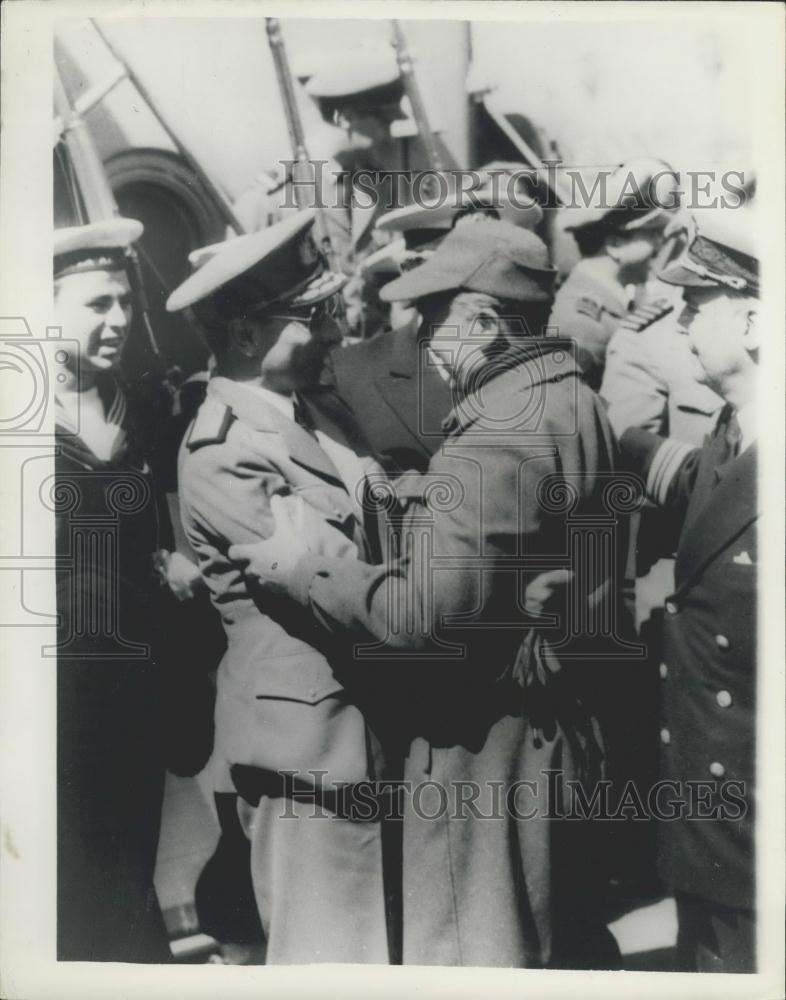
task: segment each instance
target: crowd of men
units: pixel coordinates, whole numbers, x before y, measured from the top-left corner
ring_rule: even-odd
[[[543,237],[543,210],[534,196],[489,184],[494,172],[515,176],[515,164],[488,165],[471,197],[353,210],[352,172],[337,164],[324,217],[332,251],[314,238],[318,210],[283,209],[288,179],[251,190],[236,207],[249,232],[192,253],[193,274],[169,296],[168,310],[188,310],[211,348],[210,376],[179,431],[176,524],[156,498],[155,469],[118,378],[133,302],[125,265],[141,224],[123,218],[55,233],[55,311],[66,336],[78,345],[58,392],[59,478],[75,478],[97,517],[118,476],[152,499],[122,508],[117,564],[63,575],[60,598],[65,655],[59,668],[59,957],[163,962],[168,941],[151,886],[166,756],[156,725],[187,735],[189,713],[204,714],[203,700],[183,697],[193,663],[173,649],[173,608],[185,601],[224,627],[225,647],[217,675],[211,764],[219,816],[236,862],[227,912],[250,905],[270,963],[346,962],[618,969],[621,956],[605,925],[611,885],[640,880],[649,855],[635,820],[655,820],[657,875],[678,903],[680,969],[747,972],[755,968],[753,823],[756,607],[756,426],[758,261],[747,207],[689,214],[621,194],[631,175],[644,192],[662,163],[625,164],[610,180],[607,204],[564,210],[581,259],[564,277]],[[314,73],[305,88],[346,135],[348,154],[381,168],[403,95],[397,69],[365,64]],[[92,601],[117,614],[117,634],[153,650],[142,660],[122,649],[109,657],[75,620]],[[592,814],[592,796],[611,787],[613,820]],[[73,552],[68,509],[57,520],[60,552]],[[160,582],[176,600],[160,610]]]

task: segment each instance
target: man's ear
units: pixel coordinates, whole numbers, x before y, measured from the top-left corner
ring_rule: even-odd
[[[256,352],[255,328],[254,324],[243,318],[233,318],[230,322],[228,328],[228,338],[231,344],[235,346],[237,350],[246,357],[252,357]]]
[[[754,305],[747,310],[746,318],[747,322],[744,337],[744,344],[748,352],[752,354],[759,350],[759,339],[758,310]]]

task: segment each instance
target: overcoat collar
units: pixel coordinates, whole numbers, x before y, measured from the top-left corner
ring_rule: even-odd
[[[409,329],[391,332],[391,346],[386,375],[375,378],[375,386],[394,417],[399,421],[422,451],[429,456],[436,450],[436,443],[442,436],[442,423],[453,404],[453,394],[450,385],[444,381],[434,367],[429,362],[427,341],[418,338],[417,324],[413,324]]]
[[[495,379],[505,376],[515,369],[519,369],[516,379],[516,392],[527,392],[544,383],[559,382],[568,377],[581,378],[581,373],[568,342],[550,338],[546,339],[524,339],[511,346],[507,352],[495,360]],[[470,396],[457,402],[443,424],[446,434],[462,433],[468,430],[479,418],[485,407]]]

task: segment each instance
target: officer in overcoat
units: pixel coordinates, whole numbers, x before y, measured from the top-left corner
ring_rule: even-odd
[[[328,632],[350,635],[356,644],[356,663],[372,673],[376,657],[399,653],[401,680],[416,675],[407,724],[413,734],[405,775],[422,793],[406,798],[404,809],[404,962],[416,964],[573,967],[612,962],[601,925],[593,921],[588,882],[598,871],[584,824],[551,822],[547,773],[591,787],[602,771],[603,747],[596,710],[603,699],[600,671],[580,658],[601,652],[576,635],[557,651],[529,628],[523,604],[526,583],[542,568],[553,569],[566,554],[566,509],[604,518],[604,489],[613,464],[613,438],[599,400],[583,383],[565,342],[522,335],[543,328],[550,304],[555,273],[544,245],[535,235],[493,219],[455,228],[427,262],[385,287],[383,296],[414,300],[434,331],[432,346],[450,370],[454,399],[443,447],[433,456],[426,474],[402,477],[394,492],[403,509],[400,555],[375,568],[359,560],[314,558],[279,538],[230,550],[271,595],[284,592]],[[581,585],[588,606],[612,589],[611,566],[585,560],[595,576]]]
[[[314,212],[295,215],[259,233],[232,239],[202,255],[202,264],[169,298],[170,311],[195,305],[217,360],[205,400],[185,437],[180,456],[179,481],[183,523],[227,632],[228,650],[219,667],[215,727],[215,758],[219,791],[240,791],[242,817],[251,841],[251,872],[262,925],[268,940],[267,961],[272,964],[321,961],[388,962],[380,824],[352,822],[322,788],[336,782],[351,786],[375,776],[375,741],[358,706],[348,697],[341,672],[352,665],[340,662],[307,622],[275,601],[257,599],[243,574],[227,555],[230,544],[264,538],[271,532],[277,506],[289,512],[291,537],[312,538],[325,523],[335,526],[337,537],[370,559],[358,490],[372,459],[351,414],[329,389],[315,389],[326,353],[342,336],[330,312],[346,279],[328,270],[311,237]]]
[[[423,471],[444,440],[443,422],[450,412],[452,400],[448,374],[429,346],[429,328],[415,312],[408,321],[393,329],[381,330],[369,339],[339,347],[329,356],[333,382],[342,398],[352,407],[375,451],[393,469]],[[452,193],[445,198],[394,210],[380,217],[375,227],[393,239],[365,260],[363,276],[372,268],[380,270],[387,279],[412,270],[428,259],[453,227],[487,217],[500,217],[532,232],[544,216],[538,203],[512,187],[516,184],[515,164],[498,167],[496,180],[488,173],[497,166],[493,164],[478,173],[476,189]]]
[[[662,274],[663,280],[683,287],[684,308],[680,318],[705,383],[727,401],[714,428],[701,449],[631,428],[620,441],[629,462],[645,476],[650,499],[681,512],[683,524],[677,552],[675,590],[666,603],[661,681],[661,778],[678,781],[681,797],[690,799],[688,782],[703,787],[704,800],[660,824],[659,872],[677,898],[679,925],[678,950],[683,969],[722,972],[750,972],[755,970],[755,890],[754,869],[757,532],[755,399],[758,349],[756,318],[759,292],[758,259],[740,212],[698,213],[696,228],[685,254]]]

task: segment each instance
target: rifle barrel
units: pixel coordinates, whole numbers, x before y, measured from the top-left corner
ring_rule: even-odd
[[[425,149],[430,168],[435,171],[444,171],[446,167],[429,121],[414,69],[413,57],[407,43],[400,21],[394,20],[393,25],[394,46],[396,50],[397,59],[406,94],[409,100],[420,138]]]

